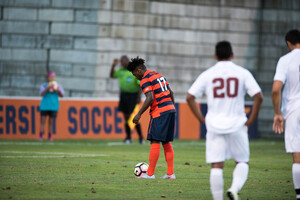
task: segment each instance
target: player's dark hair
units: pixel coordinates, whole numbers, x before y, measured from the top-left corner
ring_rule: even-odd
[[[289,41],[292,45],[296,45],[298,42],[300,45],[300,31],[296,29],[292,29],[294,30],[291,30],[287,32],[285,37],[285,41]]]
[[[233,52],[232,53],[232,48],[230,42],[226,41],[221,41],[217,43],[215,47],[215,54],[218,58],[218,59],[222,60],[225,59],[229,59],[231,56]]]
[[[141,58],[140,58],[137,56],[136,58],[132,58],[127,67],[128,70],[132,72],[137,68],[140,68],[145,70],[146,68],[145,64],[144,66],[145,60]]]
[[[124,59],[128,59],[129,60],[128,56],[126,55],[122,55],[120,59],[120,60]]]

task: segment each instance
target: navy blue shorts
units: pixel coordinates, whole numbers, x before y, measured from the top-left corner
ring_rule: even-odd
[[[57,115],[57,111],[52,111],[48,110],[50,111],[39,111],[41,112],[41,116],[49,116],[53,118],[55,118]]]
[[[139,93],[121,93],[120,95],[119,108],[118,106],[119,111],[124,113],[127,114],[131,114],[134,110],[135,106],[136,106],[139,95]]]
[[[148,140],[155,140],[163,142],[169,142],[173,141],[174,137],[175,125],[175,112],[173,113],[169,113],[156,118],[153,118],[151,117],[148,130],[147,139]]]

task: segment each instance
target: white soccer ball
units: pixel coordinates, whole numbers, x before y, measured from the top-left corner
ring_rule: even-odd
[[[51,92],[53,92],[57,90],[58,89],[58,85],[56,81],[52,81],[50,82],[49,83],[50,87],[51,86],[49,90]]]
[[[134,167],[134,173],[136,177],[139,177],[143,175],[144,174],[146,174],[149,166],[147,163],[143,162],[139,163]]]

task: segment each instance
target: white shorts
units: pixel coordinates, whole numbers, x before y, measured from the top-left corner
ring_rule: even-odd
[[[285,123],[285,144],[286,152],[290,153],[299,152],[300,152],[300,112],[298,111],[294,111],[286,118]]]
[[[213,163],[224,162],[225,160],[233,158],[236,162],[249,162],[249,157],[250,153],[249,148],[249,140],[248,138],[247,127],[245,126],[237,132],[228,134],[216,134],[208,132],[207,134],[206,141],[206,162],[209,163]]]

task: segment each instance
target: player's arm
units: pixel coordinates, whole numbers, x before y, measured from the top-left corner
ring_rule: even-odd
[[[141,88],[138,92],[137,100],[137,104],[139,104],[141,101],[141,94],[142,92]]]
[[[60,86],[62,85],[58,85],[58,87],[57,91],[59,96],[62,97],[64,96],[64,91],[62,87]]]
[[[187,94],[186,100],[190,108],[195,116],[201,123],[205,124],[205,119],[201,112],[201,108],[199,109],[195,100],[195,96],[192,95],[188,93],[188,96]]]
[[[174,92],[172,90],[168,84],[167,86],[170,92],[170,94],[173,104],[175,104]]]
[[[251,125],[253,122],[254,124],[254,122],[258,115],[260,107],[263,101],[263,96],[261,92],[258,93],[253,96],[254,100],[253,107],[252,105],[252,110],[251,114],[245,124],[247,126]]]
[[[283,86],[283,82],[276,80],[275,80],[273,84],[272,91],[272,99],[274,111],[275,117],[274,115],[273,128],[273,132],[274,130],[276,134],[279,133],[279,134],[283,133],[283,122],[284,120],[282,116],[280,108],[281,104],[281,91]]]
[[[48,90],[50,90],[48,89],[52,86],[48,84],[46,87],[42,88],[41,89],[40,95],[43,96],[44,96],[47,91]],[[42,85],[41,87],[43,87]]]
[[[63,97],[64,95],[62,91],[58,89],[57,91],[59,96],[59,97]]]
[[[116,66],[118,65],[119,61],[118,59],[114,59],[114,60],[111,67],[110,74],[110,78],[114,78],[114,71]]]
[[[140,119],[142,114],[147,110],[150,105],[151,105],[154,98],[153,96],[153,92],[151,91],[150,91],[145,94],[146,98],[141,108],[136,116],[134,117],[133,122],[134,123],[138,124],[136,123],[138,123]]]

